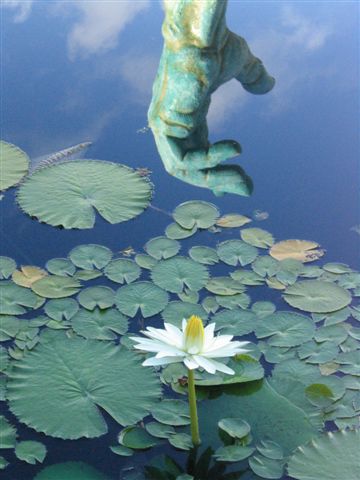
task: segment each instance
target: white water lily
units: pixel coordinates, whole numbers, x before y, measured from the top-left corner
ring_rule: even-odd
[[[229,367],[215,359],[222,359],[249,351],[244,348],[249,342],[232,341],[233,335],[214,335],[215,327],[215,323],[211,323],[204,328],[201,318],[194,315],[187,320],[185,318],[182,323],[182,330],[169,323],[164,323],[165,329],[159,329],[152,327],[147,327],[147,330],[140,332],[149,338],[131,337],[137,343],[134,348],[144,351],[156,353],[154,357],[149,358],[143,362],[143,366],[156,366],[183,362],[189,370],[201,368],[212,374],[218,371],[228,374],[236,373]]]

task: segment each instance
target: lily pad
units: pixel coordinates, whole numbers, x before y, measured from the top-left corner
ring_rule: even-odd
[[[143,254],[139,254],[135,256],[135,261],[139,267],[150,270],[156,265],[157,261],[157,260],[149,255]]]
[[[140,308],[142,316],[146,318],[155,315],[163,310],[169,301],[168,295],[166,291],[150,282],[137,282],[123,286],[116,292],[115,301],[117,308],[124,314],[131,317],[134,317]]]
[[[284,465],[284,461],[270,459],[261,455],[255,455],[249,459],[249,465],[254,473],[262,478],[269,479],[279,479],[283,477]]]
[[[70,276],[74,275],[76,269],[74,265],[69,259],[65,258],[56,258],[49,260],[46,264],[46,268],[51,274],[63,276]]]
[[[255,451],[254,447],[245,446],[237,445],[230,445],[222,447],[217,449],[213,456],[217,461],[226,462],[239,462],[247,458]]]
[[[17,443],[15,449],[15,453],[18,459],[26,462],[30,464],[42,463],[45,458],[47,451],[46,447],[42,443],[35,441],[22,441]]]
[[[31,287],[33,291],[37,294],[42,297],[49,298],[62,298],[66,297],[71,296],[77,293],[81,287],[81,285],[79,281],[71,277],[65,277],[57,275],[49,275],[33,283]]]
[[[177,206],[173,213],[173,217],[178,224],[183,228],[187,229],[191,229],[195,227],[205,229],[214,225],[219,216],[219,212],[216,206],[207,202],[201,201],[188,201]]]
[[[189,434],[181,432],[182,433],[176,433],[168,438],[169,442],[169,443],[176,448],[180,449],[181,450],[189,450],[193,448],[193,445],[191,437]]]
[[[38,267],[32,266],[22,266],[20,270],[15,270],[12,275],[13,282],[20,286],[27,288],[31,288],[31,285],[36,281],[48,275],[46,271]]]
[[[12,274],[16,269],[16,263],[12,258],[3,256],[0,256],[0,279],[6,279],[10,278]]]
[[[165,235],[170,239],[177,240],[184,239],[190,237],[195,234],[197,230],[196,226],[190,229],[186,229],[174,222],[168,225],[165,231]]]
[[[293,307],[309,312],[322,313],[334,312],[343,308],[350,304],[351,300],[351,296],[347,290],[330,282],[325,282],[317,280],[309,280],[307,281],[299,282],[287,288],[283,297],[286,302]]]
[[[182,426],[190,424],[189,407],[187,403],[181,400],[169,399],[165,399],[159,403],[152,409],[151,414],[155,420],[161,423],[166,425],[177,426]]]
[[[233,310],[228,310],[222,311],[213,316],[211,321],[216,323],[216,330],[221,330],[221,334],[228,334],[236,336],[240,336],[245,335],[250,333],[254,330],[256,323],[257,318],[255,312],[243,310],[235,309]]]
[[[94,268],[101,269],[105,267],[110,261],[112,257],[112,253],[111,250],[104,246],[95,244],[87,244],[85,245],[80,245],[76,247],[70,252],[69,257],[72,262],[76,267],[81,268],[87,270],[93,270]]]
[[[178,241],[169,239],[169,238],[160,236],[152,239],[146,243],[144,248],[147,253],[154,258],[158,260],[171,258],[176,255],[179,251],[181,247],[180,243]]]
[[[309,262],[317,260],[324,255],[324,250],[318,249],[319,245],[318,243],[311,241],[302,240],[294,239],[279,242],[273,245],[270,250],[270,255],[274,258],[278,260],[291,259],[289,258],[298,260],[302,262]]]
[[[144,450],[156,445],[157,443],[156,439],[145,430],[145,429],[138,426],[128,426],[120,432],[119,437],[119,443],[127,448]]]
[[[22,178],[27,174],[29,167],[29,157],[20,149],[14,145],[0,140],[0,169],[1,173],[0,182],[0,191],[6,190],[6,189],[19,183]]]
[[[200,263],[207,265],[213,265],[219,262],[219,258],[215,249],[205,246],[194,246],[189,250],[189,254],[192,259],[197,262]]]
[[[152,370],[143,368],[136,354],[109,342],[100,342],[96,340],[86,340],[79,337],[68,338],[63,334],[57,332],[45,338],[21,359],[13,362],[8,371],[8,390],[7,395],[11,411],[25,424],[48,435],[66,439],[75,439],[83,437],[97,437],[107,432],[107,426],[98,408],[102,408],[120,424],[125,426],[141,420],[156,403],[160,394],[160,387],[158,379]],[[49,417],[48,411],[57,412]]]
[[[166,425],[161,423],[155,422],[150,422],[145,425],[145,427],[149,434],[153,436],[153,437],[162,438],[168,438],[172,435],[175,434],[175,429],[170,425]]]
[[[230,274],[233,279],[245,285],[251,286],[262,285],[265,281],[263,277],[252,271],[243,269],[240,269],[230,273]]]
[[[215,374],[210,374],[206,372],[199,374],[195,381],[196,385],[201,386],[220,386],[244,383],[251,382],[262,379],[264,376],[264,370],[259,362],[247,354],[241,354],[231,359],[228,363],[229,367],[235,371],[234,375],[224,374],[220,372]]]
[[[279,261],[267,255],[265,256],[261,256],[255,259],[255,260],[252,264],[252,268],[254,272],[263,277],[267,276],[271,277],[277,274],[280,269],[281,263],[280,265]]]
[[[97,307],[101,309],[104,309],[112,307],[114,303],[114,292],[111,288],[104,286],[94,286],[82,290],[79,294],[77,298],[78,301],[81,306],[89,310],[93,310]]]
[[[244,267],[254,261],[258,254],[258,250],[254,247],[240,240],[229,240],[219,244],[217,248],[217,252],[220,259],[226,264],[235,266],[239,264]]]
[[[237,214],[226,214],[220,218],[216,221],[216,225],[223,228],[233,228],[240,227],[252,221],[251,219],[243,215]]]
[[[187,319],[191,316],[194,315],[198,316],[205,322],[208,316],[206,312],[202,306],[197,304],[187,303],[189,302],[171,301],[165,308],[162,312],[161,315],[164,321],[172,324],[180,328],[181,328],[182,321],[184,318]]]
[[[14,448],[16,441],[16,439],[17,435],[16,430],[8,421],[4,416],[0,416],[0,428],[1,436],[0,449],[9,449]]]
[[[0,315],[21,315],[25,313],[27,308],[31,308],[31,309],[39,307],[43,302],[37,295],[27,288],[22,287],[17,285],[11,281],[0,281],[0,296],[1,300],[0,305]]]
[[[114,282],[122,284],[126,282],[126,283],[130,283],[136,280],[140,277],[141,273],[141,269],[133,260],[127,259],[117,259],[111,261],[106,267],[104,271],[105,276]]]
[[[204,266],[199,264],[188,258],[178,256],[170,259],[161,261],[156,265],[154,267],[151,273],[151,277],[154,283],[165,290],[175,293],[181,293],[187,286],[190,290],[199,291],[206,283],[209,276],[208,270]]]
[[[223,418],[218,423],[218,427],[222,430],[226,432],[230,437],[234,438],[241,439],[247,436],[250,432],[250,425],[245,421],[240,418]]]
[[[239,294],[231,295],[216,295],[216,300],[219,305],[225,308],[230,309],[234,309],[238,307],[243,308],[241,309],[246,309],[249,307],[251,299],[250,299],[249,295],[248,295],[244,293],[237,293]]]
[[[205,288],[212,293],[218,295],[222,295],[226,296],[244,292],[245,286],[241,283],[237,281],[230,277],[220,276],[222,277],[213,277],[206,283]]]
[[[0,318],[1,318],[0,325],[0,341],[6,341],[16,336],[20,328],[20,320],[14,316],[2,314]]]
[[[20,187],[17,194],[17,200],[20,206],[25,213],[53,226],[62,226],[67,229],[75,228],[84,229],[94,227],[96,210],[104,219],[113,224],[118,223],[134,218],[144,211],[150,201],[152,192],[151,185],[148,181],[133,170],[126,166],[110,162],[93,160],[78,160],[59,163],[37,170],[27,177]]]
[[[127,331],[128,327],[128,322],[126,317],[116,309],[111,309],[101,310],[98,308],[93,309],[95,310],[89,311],[85,309],[80,309],[77,314],[73,317],[71,322],[74,331],[85,338],[103,340],[112,340],[118,337],[116,334],[124,335]]]
[[[291,477],[300,480],[337,480],[341,478],[348,480],[357,480],[360,475],[359,450],[360,431],[358,430],[341,431],[325,433],[314,439],[309,443],[298,448],[290,458],[288,465],[288,472]]]
[[[34,480],[104,480],[109,480],[109,477],[97,470],[91,466],[82,462],[66,462],[48,466],[35,476]]]
[[[240,234],[243,241],[247,243],[256,247],[262,248],[266,248],[271,247],[274,243],[274,239],[271,233],[270,233],[265,230],[258,228],[247,228],[241,230]]]
[[[44,309],[46,314],[51,318],[57,321],[67,320],[68,321],[75,315],[79,309],[79,305],[74,299],[68,298],[62,299],[56,299],[50,300],[45,304]]]

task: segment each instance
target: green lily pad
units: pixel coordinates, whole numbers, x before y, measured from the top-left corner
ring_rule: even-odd
[[[50,300],[45,304],[44,309],[47,316],[55,320],[60,321],[64,320],[69,320],[76,314],[79,309],[79,305],[74,299],[68,298],[62,299],[56,299]]]
[[[255,312],[243,310],[236,309],[232,310],[228,310],[222,311],[213,316],[211,321],[216,323],[216,330],[221,330],[221,334],[228,334],[236,336],[240,336],[245,335],[250,333],[254,330],[256,322],[256,318]]]
[[[262,285],[265,281],[263,277],[254,272],[249,270],[242,269],[240,270],[234,270],[236,271],[230,273],[231,277],[235,280],[245,285],[252,286]]]
[[[73,273],[74,275],[76,269],[74,265],[69,259],[65,258],[56,258],[49,260],[46,264],[46,268],[51,274],[63,276],[73,276]]]
[[[183,228],[187,229],[191,229],[195,227],[205,229],[214,225],[219,216],[219,212],[216,206],[207,202],[201,201],[188,201],[177,206],[173,213],[173,217],[178,224]]]
[[[93,228],[97,211],[106,220],[112,224],[119,223],[134,218],[144,211],[150,201],[152,192],[151,185],[148,181],[133,170],[126,166],[110,162],[93,160],[80,160],[59,163],[37,170],[27,177],[18,190],[17,200],[23,211],[29,215],[53,226],[62,226],[67,229],[76,228],[82,229]]]
[[[152,270],[151,277],[154,283],[165,290],[175,293],[181,293],[186,286],[191,290],[197,291],[204,287],[208,279],[209,275],[208,270],[204,266],[199,264],[188,258],[178,256],[170,259],[161,261],[157,263]]]
[[[30,464],[42,463],[45,458],[47,451],[46,447],[42,443],[35,441],[22,441],[17,443],[15,449],[15,453],[18,459],[26,462]]]
[[[82,290],[79,294],[77,298],[78,301],[81,306],[89,310],[93,310],[97,307],[101,309],[104,309],[112,307],[114,303],[114,292],[111,288],[104,286],[94,286]]]
[[[184,239],[190,237],[195,234],[197,230],[196,226],[190,229],[186,229],[174,222],[174,223],[169,224],[166,228],[165,233],[166,237],[170,239],[177,240]]]
[[[264,378],[264,371],[261,365],[258,361],[246,354],[241,354],[232,359],[228,362],[228,366],[234,370],[234,375],[230,375],[219,372],[215,374],[210,374],[206,372],[199,373],[195,381],[196,385],[201,386],[220,386],[251,382],[257,380]]]
[[[257,444],[257,449],[261,454],[261,455],[270,459],[277,460],[282,460],[284,457],[284,455],[282,447],[275,442],[264,440],[263,441],[262,440],[258,446]]]
[[[189,289],[184,289],[184,291],[177,294],[178,297],[181,301],[190,303],[195,304],[197,304],[199,301],[200,296],[198,291],[193,291]]]
[[[113,446],[110,446],[110,450],[114,453],[120,456],[123,456],[128,457],[133,455],[134,453],[134,451],[133,450],[122,445],[117,445]]]
[[[0,305],[0,315],[21,315],[25,313],[27,308],[33,309],[39,307],[44,302],[37,295],[27,288],[19,286],[11,281],[0,281],[0,296],[1,300]]]
[[[202,305],[206,312],[211,313],[216,313],[216,312],[219,308],[219,306],[216,300],[213,296],[208,296],[203,300]]]
[[[239,264],[244,267],[254,261],[258,254],[258,250],[254,247],[240,240],[229,240],[219,244],[217,248],[217,252],[220,259],[226,264],[235,266]]]
[[[337,480],[341,478],[348,480],[357,480],[360,475],[359,450],[360,431],[358,430],[341,431],[325,433],[316,438],[306,445],[299,447],[291,457],[288,463],[288,472],[291,477],[300,480]]]
[[[160,394],[160,387],[158,379],[152,370],[143,368],[137,354],[108,342],[102,342],[95,340],[86,340],[79,337],[68,338],[63,334],[57,332],[52,335],[45,336],[37,346],[18,361],[13,361],[8,371],[8,390],[7,394],[10,408],[20,421],[37,430],[51,436],[67,439],[76,439],[82,437],[97,437],[107,432],[107,426],[97,406],[105,410],[120,424],[125,426],[141,420],[157,401]],[[48,411],[53,411],[57,414],[49,417]]]
[[[10,278],[12,274],[16,269],[17,266],[15,261],[11,258],[10,257],[0,256],[0,280]]]
[[[7,351],[7,349],[0,346],[0,372],[5,372],[9,362],[9,357]]]
[[[122,284],[126,282],[128,284],[136,280],[140,277],[141,273],[141,269],[133,260],[127,259],[117,259],[111,261],[106,267],[104,271],[105,276],[114,282]]]
[[[157,261],[157,260],[149,255],[143,254],[137,254],[135,257],[135,261],[139,267],[150,270],[156,265]]]
[[[80,309],[72,319],[71,323],[74,331],[85,338],[103,340],[112,340],[118,337],[116,334],[122,335],[126,333],[128,328],[128,322],[126,317],[116,309],[110,309],[102,310],[96,308],[91,311],[84,309]]]
[[[0,456],[0,470],[2,470],[6,468],[9,464],[9,462],[2,456]]]
[[[252,305],[251,309],[259,318],[263,318],[275,312],[276,311],[276,307],[272,302],[264,301],[258,301],[260,302],[256,302]]]
[[[0,341],[6,341],[16,336],[20,328],[20,320],[14,316],[1,314],[0,320]]]
[[[270,337],[269,344],[280,347],[291,347],[299,345],[311,339],[315,332],[315,325],[311,319],[303,315],[292,312],[282,311],[284,312],[278,312],[258,320],[255,327],[255,335],[259,338],[263,338]]]
[[[98,277],[102,276],[102,272],[98,270],[93,269],[93,270],[77,270],[73,276],[74,279],[82,281],[81,280],[87,281],[98,278]]]
[[[22,178],[27,174],[29,167],[29,157],[20,149],[14,145],[0,140],[0,169],[1,173],[0,184],[0,191],[6,190],[6,189],[19,183]]]
[[[130,317],[134,317],[140,308],[142,316],[146,318],[155,315],[163,310],[167,304],[169,300],[167,292],[150,282],[136,282],[125,286],[118,289],[115,295],[115,303],[120,312]]]
[[[181,400],[169,399],[165,399],[160,402],[151,410],[151,414],[155,420],[161,423],[166,425],[177,426],[184,426],[190,424],[189,407],[187,403]]]
[[[237,214],[226,214],[220,218],[216,221],[216,225],[223,228],[233,228],[240,227],[252,221],[251,219],[243,215]]]
[[[172,446],[181,450],[189,450],[193,448],[193,445],[192,440],[190,435],[186,433],[176,433],[168,438],[169,442]]]
[[[38,295],[42,297],[49,298],[62,298],[66,297],[71,296],[77,293],[81,287],[80,282],[72,277],[65,277],[57,275],[49,275],[35,282],[31,285],[31,289]]]
[[[215,249],[205,246],[193,246],[189,251],[189,256],[195,261],[202,264],[209,265],[213,265],[219,262],[219,258]]]
[[[218,427],[222,430],[226,432],[230,437],[234,438],[241,439],[247,436],[250,432],[250,425],[245,421],[240,418],[223,418],[218,423]]]
[[[118,440],[120,444],[128,448],[144,450],[156,445],[158,441],[144,429],[138,426],[133,425],[125,428],[120,432]]]
[[[179,242],[166,237],[161,236],[152,239],[145,244],[144,248],[147,254],[151,256],[157,260],[166,259],[170,258],[176,255],[179,251],[181,247]]]
[[[280,269],[281,265],[279,261],[271,257],[266,255],[267,256],[261,256],[255,259],[255,260],[252,264],[252,268],[254,272],[263,277],[267,276],[271,277],[277,274]]]
[[[284,461],[270,459],[261,455],[255,455],[249,459],[249,465],[254,473],[262,478],[269,479],[279,479],[283,477],[284,469]]]
[[[238,307],[243,308],[241,309],[246,309],[249,307],[251,299],[250,299],[249,295],[248,295],[244,293],[239,293],[239,294],[224,296],[226,295],[216,295],[216,300],[219,305],[225,308],[230,309],[234,309]]]
[[[253,247],[266,248],[271,247],[274,243],[274,239],[272,234],[260,228],[247,228],[241,230],[240,234],[243,241],[249,244],[255,246]]]
[[[247,458],[255,451],[254,447],[245,446],[237,445],[229,445],[222,447],[218,448],[213,455],[215,460],[223,462],[239,462]]]
[[[166,425],[161,423],[155,422],[150,422],[145,425],[145,427],[148,433],[154,437],[161,438],[168,438],[172,435],[176,433],[174,428],[170,425]]]
[[[161,315],[164,321],[172,324],[180,328],[181,328],[182,321],[184,318],[187,319],[191,316],[194,315],[198,316],[205,322],[208,316],[205,310],[201,305],[186,302],[174,301],[169,303],[162,312]]]
[[[312,340],[304,343],[296,350],[300,359],[306,359],[306,362],[311,363],[317,364],[326,363],[330,361],[334,360],[338,353],[338,349],[337,345],[330,341],[319,343]]]
[[[326,271],[332,273],[342,275],[340,274],[348,273],[352,272],[352,269],[347,265],[342,263],[338,263],[332,262],[331,263],[327,263],[321,268]]]
[[[84,245],[80,245],[76,247],[69,253],[69,257],[72,262],[76,267],[81,268],[87,270],[93,270],[94,268],[101,269],[105,267],[110,261],[112,257],[112,254],[111,250],[104,246],[95,244],[86,244]]]
[[[351,295],[343,288],[332,283],[315,280],[309,280],[307,281],[299,282],[287,288],[283,297],[285,301],[293,307],[309,312],[322,313],[334,312],[349,305],[351,301]]]
[[[226,296],[244,292],[245,288],[244,285],[230,277],[220,276],[222,277],[214,277],[210,278],[205,287],[208,291],[217,295],[222,295]]]
[[[45,468],[34,477],[34,480],[102,480],[111,480],[106,475],[97,470],[91,466],[82,462],[66,462],[63,463],[51,465]]]
[[[8,421],[4,416],[0,416],[0,428],[1,436],[0,449],[10,449],[14,448],[16,441],[16,439],[17,435],[16,430]]]

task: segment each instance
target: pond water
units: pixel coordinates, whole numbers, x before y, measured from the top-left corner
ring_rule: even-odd
[[[57,228],[35,219],[49,208],[76,223],[83,215],[66,189],[83,171],[46,178],[47,193],[42,193],[41,180],[29,188],[26,180],[0,194],[1,256],[15,260],[17,271],[23,266],[37,266],[57,276],[53,283],[33,284],[35,271],[16,274],[10,260],[0,262],[1,411],[0,466],[3,480],[192,479],[356,479],[360,474],[356,452],[359,447],[360,376],[359,365],[360,314],[359,237],[359,11],[358,2],[228,1],[227,27],[244,37],[276,81],[275,89],[263,96],[250,95],[234,80],[220,87],[213,96],[208,118],[211,142],[231,137],[241,143],[243,152],[236,160],[251,178],[255,189],[249,198],[230,194],[218,198],[209,190],[192,186],[166,173],[147,122],[147,112],[163,43],[161,28],[164,13],[158,1],[6,1],[1,6],[2,72],[2,139],[27,152],[32,170],[50,154],[84,142],[92,142],[80,155],[141,170],[114,169],[107,174],[109,203],[116,177],[129,196],[139,189],[139,198],[128,207],[128,221],[110,223],[97,213],[94,228]],[[236,371],[234,384],[226,385],[229,377],[198,374],[198,394],[202,446],[197,456],[188,450],[187,406],[179,402],[157,406],[159,398],[186,401],[186,368],[172,365],[163,370],[141,367],[126,332],[136,334],[146,325],[162,328],[164,319],[176,324],[193,313],[216,322],[220,331],[252,342],[250,353],[232,363]],[[237,440],[219,431],[217,423],[225,417],[244,419],[250,426],[250,434]],[[94,162],[83,166],[94,171],[88,199],[100,185],[102,172]],[[210,455],[225,444],[236,444],[225,463]],[[124,424],[138,427],[119,438]],[[298,239],[315,243],[288,242],[275,249],[277,242]],[[153,238],[166,235],[170,240],[148,243]],[[227,214],[237,214],[231,229]],[[157,463],[162,454],[168,455],[167,463]],[[97,285],[113,289],[86,290]],[[60,298],[74,299],[66,303],[53,301]],[[177,231],[166,229],[173,221]],[[177,208],[188,200],[196,203]],[[101,247],[76,248],[88,244]],[[305,256],[309,247],[314,257]]]

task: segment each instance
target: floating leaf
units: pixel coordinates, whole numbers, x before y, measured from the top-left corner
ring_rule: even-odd
[[[277,274],[280,269],[280,262],[275,259],[271,257],[266,255],[267,256],[261,256],[255,259],[256,260],[252,263],[252,267],[254,272],[263,277],[267,276],[271,277]]]
[[[109,480],[109,477],[90,466],[82,462],[66,462],[64,463],[56,464],[49,466],[45,468],[33,478],[35,480],[103,480]]]
[[[252,305],[251,309],[258,317],[263,318],[275,312],[276,311],[276,307],[272,302],[264,301],[258,301],[260,302],[256,302]]]
[[[97,308],[89,312],[87,309],[80,309],[76,315],[72,319],[72,326],[75,332],[84,337],[89,339],[108,340],[112,340],[116,338],[118,334],[122,335],[126,333],[128,328],[128,322],[126,317],[116,309],[111,309],[101,310]]]
[[[0,341],[6,341],[16,336],[20,328],[20,320],[17,318],[13,316],[7,315],[2,314],[0,318]],[[3,301],[3,298],[0,299]]]
[[[260,445],[257,445],[257,449],[262,455],[262,456],[275,460],[281,460],[285,457],[284,456],[282,447],[275,442],[264,440],[262,441],[261,441]]]
[[[182,426],[190,424],[189,408],[187,403],[181,400],[169,399],[165,399],[160,402],[152,409],[151,414],[155,420],[163,424],[175,426]]]
[[[78,296],[77,299],[80,305],[89,310],[94,310],[94,308],[98,307],[101,309],[105,309],[113,306],[114,302],[114,292],[111,288],[104,286],[95,286],[93,287],[89,287],[81,291]]]
[[[17,435],[16,430],[8,421],[4,416],[0,416],[0,430],[1,434],[0,449],[7,449],[14,448],[16,441],[16,437]]]
[[[192,259],[197,262],[200,263],[207,265],[213,265],[217,263],[218,263],[219,259],[216,250],[212,248],[205,246],[194,246],[189,250],[189,254]]]
[[[241,294],[236,294],[231,296],[217,295],[216,298],[217,303],[221,306],[225,308],[232,309],[239,307],[243,309],[247,309],[249,306],[251,300],[249,296],[248,295],[244,293],[239,293]]]
[[[245,335],[250,333],[255,329],[256,315],[252,312],[243,310],[236,309],[230,310],[222,311],[218,313],[212,318],[212,322],[215,322],[216,326],[216,330],[222,330],[221,334],[228,334],[232,335],[239,336]]]
[[[23,423],[45,434],[66,439],[76,439],[82,437],[97,437],[107,432],[107,426],[97,406],[101,407],[121,425],[129,425],[141,420],[154,405],[160,394],[160,387],[156,376],[151,370],[143,368],[136,354],[112,344],[95,340],[86,340],[79,337],[68,338],[62,334],[56,333],[41,342],[21,359],[13,362],[8,371],[8,398],[10,409]],[[48,411],[57,412],[49,417]]]
[[[231,277],[235,280],[245,285],[252,286],[261,285],[265,282],[264,281],[263,277],[262,277],[256,273],[248,270],[243,269],[241,270],[234,270],[236,271],[230,273]]]
[[[157,260],[152,257],[148,255],[142,254],[137,254],[135,258],[135,262],[142,268],[148,269],[150,270],[156,265],[157,261]]]
[[[177,294],[179,298],[181,301],[190,303],[194,304],[198,303],[199,299],[199,292],[197,291],[193,291],[189,289],[184,289],[184,291]]]
[[[218,423],[218,427],[222,430],[226,432],[230,437],[234,438],[241,439],[247,436],[250,432],[250,426],[247,422],[240,418],[223,418]]]
[[[7,351],[7,349],[0,346],[0,372],[5,372],[6,369],[8,365],[9,359]],[[1,375],[0,377],[1,379]]]
[[[195,381],[196,385],[203,386],[209,386],[228,385],[251,382],[260,379],[264,377],[264,370],[259,362],[248,355],[244,354],[236,356],[229,361],[228,366],[235,371],[234,375],[224,374],[220,372],[215,374],[210,374],[206,372],[199,374]]]
[[[179,251],[181,247],[180,243],[176,240],[172,240],[166,237],[161,236],[152,239],[146,243],[144,248],[147,253],[151,256],[158,260],[171,258],[176,255]]]
[[[283,474],[284,466],[284,462],[282,461],[270,459],[259,455],[255,455],[249,459],[249,465],[251,469],[252,469],[254,473],[262,478],[269,479],[278,479],[282,478]]]
[[[122,445],[118,445],[114,446],[110,446],[110,450],[114,453],[120,456],[132,456],[134,452],[133,450],[126,447]]]
[[[37,462],[42,463],[45,458],[47,451],[46,447],[42,443],[35,441],[23,441],[18,443],[17,442],[15,449],[15,453],[18,459],[26,462],[30,464],[36,464]]]
[[[123,284],[124,282],[129,283],[133,282],[139,278],[141,274],[141,270],[137,264],[133,260],[125,259],[117,259],[111,261],[107,266],[104,271],[105,276],[114,282]]]
[[[48,275],[46,271],[38,267],[32,266],[22,266],[20,270],[15,270],[12,275],[13,282],[20,286],[27,288],[31,288],[31,285],[36,281]]]
[[[49,300],[45,305],[44,309],[46,314],[51,318],[58,321],[62,321],[64,319],[69,320],[76,314],[79,309],[79,305],[74,299],[68,298],[58,299]]]
[[[249,457],[253,453],[255,449],[252,447],[237,445],[229,445],[227,446],[218,448],[213,455],[216,461],[227,462],[239,462]]]
[[[347,306],[351,301],[351,295],[343,288],[332,283],[315,280],[309,280],[307,281],[299,282],[287,288],[283,297],[285,301],[293,307],[309,312],[322,313],[333,312]]]
[[[310,385],[305,389],[305,393],[311,403],[316,406],[323,407],[329,406],[334,400],[333,392],[327,385],[320,383],[315,383]]]
[[[322,267],[325,271],[336,274],[341,274],[348,273],[352,272],[352,270],[348,265],[341,263],[337,263],[333,262],[331,263],[327,263]]]
[[[196,233],[197,229],[196,225],[193,228],[189,229],[182,228],[181,226],[176,223],[172,223],[167,226],[167,227],[165,231],[165,235],[170,239],[177,240],[184,239],[189,237]]]
[[[104,219],[113,224],[122,222],[133,218],[142,213],[149,203],[151,196],[151,184],[132,169],[123,165],[109,162],[92,160],[81,160],[58,163],[35,171],[27,177],[20,187],[17,194],[17,200],[20,206],[27,214],[53,226],[62,226],[67,229],[76,228],[84,229],[94,227],[96,210]]]
[[[14,145],[0,140],[0,169],[1,173],[0,182],[0,191],[6,190],[6,189],[19,183],[21,179],[25,176],[29,168],[29,157],[20,149]]]
[[[12,259],[10,257],[0,256],[0,279],[6,279],[10,278],[12,274],[16,269],[16,262]]]
[[[240,240],[229,240],[219,244],[217,248],[217,252],[220,259],[227,264],[235,266],[239,263],[243,266],[247,265],[254,261],[258,254],[258,252],[256,248]]]
[[[199,264],[188,258],[178,256],[170,259],[161,261],[156,265],[154,267],[151,273],[151,277],[154,283],[165,290],[175,293],[179,293],[183,291],[185,286],[191,290],[198,291],[205,285],[208,279],[209,275],[205,266]]]
[[[314,439],[306,445],[298,448],[290,458],[288,465],[288,472],[291,477],[301,480],[337,480],[341,478],[348,480],[357,480],[360,475],[359,450],[360,430],[341,430],[343,431],[325,433]]]
[[[324,250],[318,249],[319,245],[318,243],[311,241],[302,240],[294,239],[279,242],[273,245],[270,250],[270,255],[274,258],[278,260],[291,259],[289,258],[298,260],[302,262],[309,262],[317,260],[324,255]]]
[[[145,425],[145,427],[149,434],[153,436],[153,437],[162,438],[168,438],[172,435],[175,434],[175,430],[171,425],[167,425],[160,423],[154,422],[150,422]]]
[[[255,333],[258,338],[262,338],[271,337],[268,341],[272,346],[287,347],[291,347],[299,345],[311,339],[315,332],[315,325],[311,319],[303,315],[292,312],[282,311],[284,312],[278,312],[261,319],[259,319],[255,326]]]
[[[156,445],[157,443],[156,439],[145,430],[145,429],[138,426],[128,426],[121,431],[118,439],[120,444],[128,448],[141,450],[150,448]]]
[[[0,315],[20,315],[26,313],[26,308],[35,308],[41,306],[42,302],[37,295],[27,288],[21,287],[10,281],[0,281],[0,296],[1,300],[0,305]]]
[[[215,313],[219,308],[219,306],[215,298],[211,296],[206,296],[202,303],[203,308],[209,313]]]
[[[193,448],[193,445],[191,437],[186,433],[176,433],[168,438],[169,442],[169,443],[176,448],[183,450],[189,450]]]
[[[216,221],[216,225],[223,228],[233,228],[240,227],[252,221],[251,219],[245,216],[238,214],[226,214],[220,218]]]
[[[174,301],[167,304],[161,315],[164,321],[172,324],[180,328],[181,328],[182,321],[184,318],[187,319],[192,315],[198,316],[205,322],[208,316],[205,310],[201,305],[186,302]]]
[[[82,245],[76,247],[70,252],[69,257],[72,262],[76,267],[89,270],[93,270],[94,268],[101,269],[105,267],[110,261],[112,257],[112,253],[111,250],[104,246],[95,244],[88,244]]]
[[[46,268],[51,274],[63,276],[72,276],[75,272],[76,269],[74,265],[69,259],[65,258],[56,258],[49,260],[46,264]]]
[[[329,341],[320,343],[320,344],[312,340],[308,342],[304,343],[298,348],[297,352],[300,359],[306,359],[306,362],[319,364],[328,362],[332,360],[336,357],[338,353],[338,349],[337,345]]]
[[[121,287],[116,293],[115,298],[115,302],[118,309],[124,314],[131,317],[134,317],[140,308],[142,316],[146,318],[155,315],[163,310],[169,301],[168,294],[162,289],[150,282],[137,282]]]
[[[273,277],[266,280],[266,283],[269,287],[270,288],[277,290],[285,290],[287,286],[275,278],[273,278]]]
[[[73,276],[74,279],[78,280],[82,280],[86,281],[98,278],[98,277],[102,276],[102,272],[94,269],[94,270],[77,270]]]
[[[207,202],[201,201],[188,201],[177,206],[173,213],[173,216],[175,220],[182,228],[191,229],[195,227],[206,229],[214,225],[219,216],[219,212],[216,206]]]
[[[226,296],[244,292],[245,288],[244,285],[230,277],[213,277],[206,283],[205,288],[209,291],[217,295],[222,295]]]
[[[0,456],[0,470],[2,470],[6,468],[9,464],[9,462],[2,456]]]
[[[240,233],[242,240],[247,243],[256,247],[262,248],[266,248],[271,247],[274,243],[274,239],[271,233],[270,233],[265,230],[258,228],[248,228],[246,229],[242,229]]]
[[[66,277],[55,275],[49,275],[33,283],[31,287],[33,291],[37,294],[42,297],[49,298],[62,298],[66,297],[71,296],[77,293],[81,287],[81,285],[79,281],[71,277]]]

